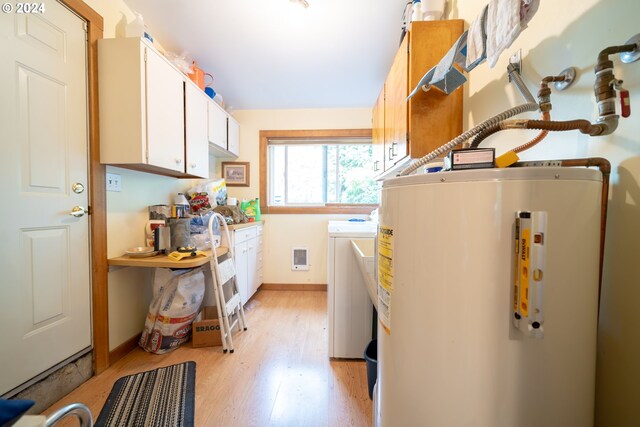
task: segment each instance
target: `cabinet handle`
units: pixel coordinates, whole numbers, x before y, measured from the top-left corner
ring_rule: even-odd
[[[388,150],[388,159],[391,160],[393,159],[393,147],[389,147]]]
[[[190,168],[195,169],[197,165],[198,164],[192,163],[190,164]]]
[[[392,148],[392,152],[394,157],[397,156],[398,152],[397,154],[397,148],[398,144],[395,142],[393,142],[391,148]]]
[[[378,167],[379,161],[376,160],[374,163],[374,172],[378,171],[379,169]]]
[[[181,164],[182,163],[182,159],[175,159],[175,163],[177,164]]]

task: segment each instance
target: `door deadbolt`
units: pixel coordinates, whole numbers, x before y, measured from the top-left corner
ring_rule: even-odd
[[[77,182],[72,185],[72,189],[74,193],[79,194],[83,192],[84,192],[85,188],[83,184],[78,182]]]

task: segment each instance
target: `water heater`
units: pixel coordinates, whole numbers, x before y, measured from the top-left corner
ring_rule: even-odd
[[[535,167],[442,172],[393,178],[383,182],[378,239],[378,380],[374,402],[374,424],[382,426],[457,426],[490,427],[593,426],[594,408],[600,223],[602,179],[600,171],[582,168]]]

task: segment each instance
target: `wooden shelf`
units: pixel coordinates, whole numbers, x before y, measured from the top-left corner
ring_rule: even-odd
[[[158,255],[153,257],[141,258],[134,258],[127,256],[122,256],[108,259],[108,266],[115,266],[139,267],[164,268],[193,268],[201,266],[209,262],[213,254],[211,250],[206,250],[207,256],[200,256],[185,258],[179,261],[175,261],[171,259],[166,255]],[[219,247],[215,249],[218,256],[219,257],[229,252],[226,247]]]

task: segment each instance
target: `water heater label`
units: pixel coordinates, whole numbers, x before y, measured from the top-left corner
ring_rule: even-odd
[[[543,287],[544,289],[547,232],[546,228],[547,220],[547,213],[542,211],[517,211],[516,215],[515,230],[514,283],[513,318],[514,326],[522,331],[525,335],[535,338],[544,338]]]
[[[379,320],[388,335],[391,331],[391,306],[393,289],[394,271],[393,255],[394,249],[394,231],[392,228],[380,225],[378,235],[378,314]]]

